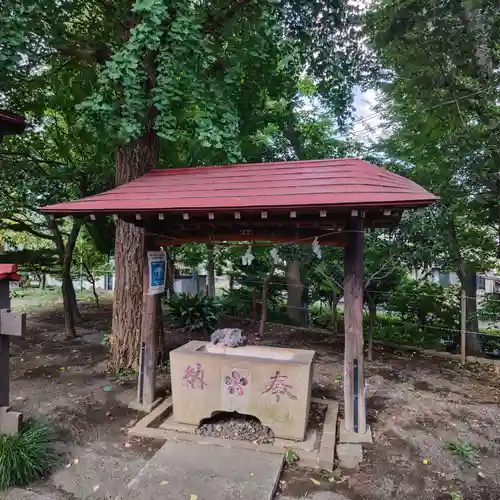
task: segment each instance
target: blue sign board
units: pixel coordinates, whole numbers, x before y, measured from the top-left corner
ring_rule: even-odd
[[[165,252],[156,251],[154,252],[148,252],[149,278],[149,294],[158,294],[163,293],[165,289],[166,273],[166,256]]]

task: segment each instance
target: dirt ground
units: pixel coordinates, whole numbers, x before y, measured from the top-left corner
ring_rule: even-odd
[[[329,490],[352,500],[396,499],[401,500],[432,499],[447,500],[500,499],[500,372],[470,364],[466,369],[453,362],[378,349],[374,353],[374,361],[365,364],[368,416],[375,444],[365,447],[365,459],[358,471],[329,475],[290,466],[283,473],[278,497],[311,498],[315,492]],[[141,415],[126,406],[135,397],[135,376],[131,374],[116,374],[107,372],[107,347],[102,344],[103,334],[110,331],[111,305],[107,303],[99,309],[87,303],[81,308],[85,321],[78,329],[80,338],[70,341],[64,340],[62,315],[59,309],[29,313],[27,338],[13,341],[11,361],[11,400],[15,409],[53,423],[58,435],[57,449],[61,455],[61,467],[47,480],[33,486],[33,490],[60,499],[105,499],[114,497],[100,494],[105,483],[117,483],[116,490],[105,488],[115,495],[140,469],[161,443],[127,438],[126,431]],[[342,400],[342,347],[327,335],[270,325],[264,339],[251,338],[251,343],[313,349],[317,352],[312,396]],[[166,331],[166,352],[200,336],[170,329]],[[159,385],[169,391],[169,376],[167,370],[159,373]],[[459,453],[453,455],[451,447],[458,442]],[[245,332],[252,334],[252,325],[244,325]],[[233,320],[223,326],[233,326]],[[9,500],[21,498],[10,495]]]

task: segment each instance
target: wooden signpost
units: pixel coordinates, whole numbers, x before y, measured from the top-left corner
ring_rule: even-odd
[[[22,336],[25,332],[26,321],[24,313],[17,313],[10,311],[10,306],[9,285],[10,281],[19,279],[16,265],[0,265],[0,433],[7,434],[17,434],[22,421],[22,414],[10,411],[9,402],[9,376],[10,354],[9,349],[11,336]]]
[[[161,310],[161,295],[165,292],[166,272],[166,253],[162,251],[153,251],[148,249],[154,248],[154,241],[150,237],[146,239],[144,258],[143,291],[143,301],[141,331],[141,340],[139,356],[139,367],[137,399],[128,406],[149,413],[161,401],[156,398],[156,372],[157,350],[157,339]]]

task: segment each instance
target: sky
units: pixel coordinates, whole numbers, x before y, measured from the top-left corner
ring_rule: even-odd
[[[354,115],[354,134],[358,140],[367,143],[374,141],[380,136],[380,121],[378,117],[374,116],[376,112],[374,107],[377,105],[377,92],[373,89],[369,89],[365,92],[358,88],[354,92],[354,106],[355,110]]]

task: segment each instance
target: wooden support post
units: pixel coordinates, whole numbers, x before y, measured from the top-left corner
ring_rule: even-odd
[[[344,378],[345,428],[348,431],[363,434],[367,431],[366,422],[363,346],[364,342],[363,335],[363,299],[364,277],[364,221],[360,216],[355,216],[350,219],[346,228],[346,236],[347,244],[345,248],[344,263],[344,311],[345,333]]]
[[[462,364],[466,362],[466,299],[466,291],[463,287],[461,290],[461,299],[460,303],[461,311],[461,338],[460,342],[461,360]]]
[[[9,364],[10,366],[9,354],[10,340],[8,335],[2,335],[0,331],[0,407],[9,407]],[[10,309],[9,286],[9,280],[0,280],[0,309]]]
[[[138,385],[137,402],[139,407],[148,412],[152,411],[156,398],[156,370],[157,348],[157,336],[159,328],[160,295],[149,294],[149,285],[150,281],[148,259],[148,250],[154,250],[152,239],[147,237],[145,243],[144,257],[143,264],[144,268],[143,279],[143,298],[141,328],[140,363]]]

